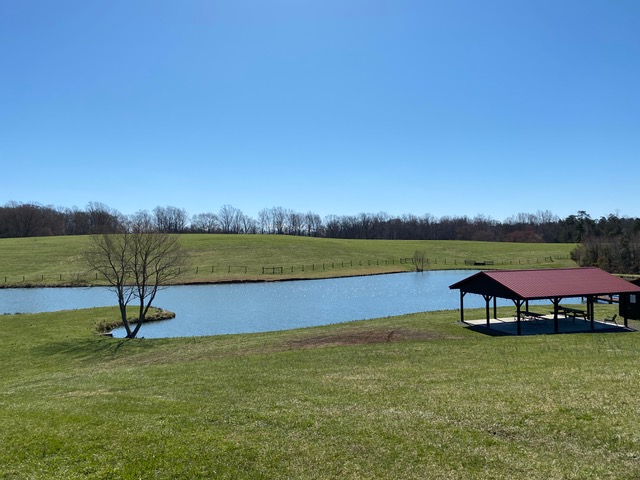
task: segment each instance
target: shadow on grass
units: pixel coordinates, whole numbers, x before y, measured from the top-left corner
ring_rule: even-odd
[[[470,325],[462,324],[467,330],[489,336],[495,337],[510,336],[514,335],[511,333],[500,331],[494,328],[487,328],[486,326],[482,326]]]
[[[120,353],[141,352],[153,347],[152,342],[147,342],[136,339],[117,339],[105,338],[97,336],[96,338],[80,338],[48,342],[48,343],[33,348],[34,354],[44,357],[61,356],[77,360],[105,360],[117,358]]]

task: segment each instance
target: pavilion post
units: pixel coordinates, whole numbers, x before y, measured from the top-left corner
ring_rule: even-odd
[[[486,310],[486,327],[490,329],[490,304],[491,296],[489,295],[483,295],[484,300],[485,298]]]
[[[464,317],[464,297],[465,293],[461,288],[460,293],[460,315],[461,315],[460,319],[463,324],[465,322]]]
[[[497,297],[494,296],[493,298],[493,302],[494,318],[497,319]]]
[[[550,299],[554,307],[554,320],[557,320],[558,316],[559,302],[560,304],[561,298],[557,297],[555,297]]]
[[[516,313],[517,331],[517,335],[521,336],[521,307],[524,301],[520,300],[513,300],[516,305]]]

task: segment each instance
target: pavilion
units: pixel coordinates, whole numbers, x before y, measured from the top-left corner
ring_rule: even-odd
[[[591,330],[594,330],[594,303],[599,296],[619,295],[620,298],[640,298],[640,287],[595,267],[584,268],[576,268],[533,270],[511,270],[481,271],[448,287],[460,290],[460,303],[461,321],[465,323],[464,314],[464,298],[467,293],[482,295],[486,303],[486,327],[490,329],[490,303],[493,299],[493,317],[497,318],[497,298],[509,299],[514,302],[516,309],[517,335],[521,335],[521,319],[542,319],[543,315],[529,311],[529,300],[549,300],[553,305],[554,332],[559,333],[559,314],[574,318],[582,318],[590,323]],[[559,305],[564,298],[586,297],[586,310],[574,309]],[[627,315],[624,315],[624,326],[628,327]]]

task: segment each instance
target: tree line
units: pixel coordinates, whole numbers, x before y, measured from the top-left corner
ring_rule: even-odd
[[[614,213],[595,219],[583,210],[562,219],[548,211],[518,214],[499,222],[486,216],[446,216],[438,218],[430,214],[419,216],[411,214],[395,216],[384,213],[361,213],[357,215],[328,215],[323,218],[314,212],[303,213],[281,207],[264,208],[254,219],[231,205],[223,205],[218,210],[190,215],[186,210],[173,206],[158,206],[151,212],[143,211],[131,216],[126,216],[102,203],[90,202],[84,209],[46,206],[35,203],[21,203],[12,201],[0,206],[0,238],[64,235],[82,235],[120,232],[134,217],[143,215],[157,232],[169,233],[275,234],[350,239],[455,240],[521,242],[574,243],[581,244],[573,252],[574,259],[581,265],[596,265],[608,271],[620,273],[640,273],[640,218],[625,217]]]
[[[501,221],[482,215],[474,216],[446,216],[438,218],[430,214],[419,216],[411,214],[396,216],[385,213],[361,213],[357,215],[329,215],[324,217],[312,212],[303,213],[281,207],[264,208],[254,219],[231,205],[223,205],[215,212],[207,212],[190,215],[186,210],[172,206],[158,206],[151,212],[142,212],[150,218],[158,231],[168,233],[277,234],[352,239],[454,240],[566,243],[580,243],[587,239],[610,239],[625,235],[629,241],[640,232],[640,218],[623,217],[613,213],[594,220],[585,210],[561,219],[547,210],[534,213],[520,213]],[[104,204],[91,201],[83,210],[77,207],[65,208],[29,203],[10,202],[0,207],[0,238],[60,235],[80,235],[116,232],[130,218]]]

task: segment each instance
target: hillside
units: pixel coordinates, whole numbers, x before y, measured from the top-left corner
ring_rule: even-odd
[[[424,251],[431,269],[484,268],[556,268],[576,265],[569,258],[570,251],[575,248],[574,244],[521,243],[458,241],[350,240],[270,235],[183,234],[180,240],[189,254],[189,263],[183,267],[180,283],[210,283],[234,281],[266,281],[296,278],[318,278],[409,271],[413,269],[411,259],[416,251]],[[4,286],[54,285],[96,284],[96,279],[83,263],[83,254],[89,243],[88,236],[60,236],[11,239],[0,239],[0,283]],[[472,265],[476,262],[493,264],[484,266]]]

